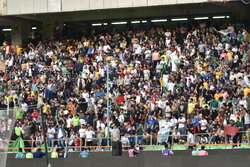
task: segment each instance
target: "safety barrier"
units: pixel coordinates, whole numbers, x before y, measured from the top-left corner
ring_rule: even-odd
[[[123,149],[125,149],[131,145],[138,145],[142,148],[148,148],[151,150],[159,149],[159,147],[163,146],[162,143],[165,142],[169,143],[173,150],[186,149],[194,144],[198,145],[205,145],[207,149],[226,149],[230,146],[244,145],[244,148],[250,148],[250,131],[242,131],[240,132],[244,138],[241,143],[238,140],[237,143],[233,143],[233,136],[221,136],[225,139],[218,142],[212,141],[216,134],[210,133],[198,133],[194,134],[194,143],[190,143],[187,139],[189,135],[134,135],[122,136],[121,139]],[[105,150],[107,151],[111,150],[112,138],[102,137],[97,138],[75,138],[53,139],[49,139],[50,143],[48,146],[48,150],[64,147],[73,151],[80,151],[83,149],[89,149],[97,151]],[[34,149],[38,147],[44,148],[44,140],[23,140],[24,142],[28,142],[30,145],[30,147],[26,147],[23,149]],[[19,148],[0,148],[0,150],[7,149],[11,152],[11,150],[16,150]],[[76,145],[72,143],[76,140],[80,141],[80,144]],[[207,140],[205,143],[203,140],[206,136]],[[88,144],[87,141],[91,141],[91,144]],[[14,142],[13,140],[9,143]],[[109,145],[106,143],[110,143]]]

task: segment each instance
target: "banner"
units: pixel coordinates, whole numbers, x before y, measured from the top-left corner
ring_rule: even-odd
[[[224,135],[227,136],[225,135],[235,136],[237,132],[238,132],[240,128],[239,127],[229,126],[231,125],[228,125],[224,126]]]

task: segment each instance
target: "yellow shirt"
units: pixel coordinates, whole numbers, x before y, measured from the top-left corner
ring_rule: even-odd
[[[114,50],[116,51],[114,52],[119,53],[120,51],[120,49],[118,48]]]
[[[48,105],[44,105],[43,110],[44,113],[46,113],[50,107],[50,105],[46,104]]]
[[[222,72],[220,70],[219,72],[215,72],[216,78],[217,79],[219,79],[222,74]]]
[[[195,104],[193,103],[188,103],[188,114],[192,114],[195,108]]]
[[[216,93],[214,96],[215,100],[218,101],[220,97],[222,97],[224,96],[220,93]]]
[[[17,48],[17,55],[20,55],[22,50],[22,48]]]
[[[243,92],[244,94],[244,96],[246,96],[250,93],[250,89],[248,88],[244,88]]]
[[[228,52],[227,55],[229,61],[233,60],[233,52]]]
[[[95,72],[94,74],[97,79],[99,79],[100,75],[101,75],[100,72]]]
[[[203,85],[206,89],[208,87],[208,83],[206,82],[204,82]]]

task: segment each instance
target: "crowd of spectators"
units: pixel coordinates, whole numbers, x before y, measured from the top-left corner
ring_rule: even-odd
[[[230,138],[225,138],[223,134],[223,127],[228,124],[239,127],[241,132],[250,129],[250,77],[249,73],[250,37],[248,29],[241,23],[231,24],[227,22],[222,22],[218,24],[205,23],[199,24],[188,24],[164,28],[167,26],[153,26],[148,29],[136,29],[128,28],[121,32],[111,30],[106,32],[96,33],[84,36],[81,40],[71,39],[55,39],[51,38],[35,43],[30,43],[26,46],[11,47],[7,44],[5,48],[4,57],[6,61],[6,71],[0,71],[0,99],[1,107],[7,106],[14,109],[15,127],[12,139],[21,137],[25,140],[34,140],[33,145],[40,147],[44,142],[40,109],[36,106],[42,106],[42,113],[44,113],[49,147],[57,145],[58,147],[88,145],[88,146],[97,145],[105,146],[109,143],[107,139],[100,139],[109,136],[120,139],[124,145],[145,144],[160,144],[164,142],[177,143],[194,142],[193,135],[197,133],[212,133],[213,135],[199,135],[199,142],[204,144],[209,142],[216,143],[231,142]],[[107,122],[107,98],[109,98],[110,106],[110,131]],[[244,137],[243,133],[238,133],[233,139],[234,142],[241,141]],[[0,131],[7,130],[7,124],[0,119]],[[227,29],[229,33],[225,34],[217,31]],[[31,142],[26,141],[25,146],[31,146]],[[106,82],[107,72],[109,76],[108,86]],[[173,137],[158,135],[176,135]],[[140,137],[130,137],[136,134]],[[106,93],[109,86],[109,94]]]

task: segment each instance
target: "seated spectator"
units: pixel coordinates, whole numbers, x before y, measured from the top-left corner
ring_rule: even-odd
[[[206,152],[205,150],[205,146],[201,146],[201,150],[199,152],[198,150],[197,156],[207,156],[208,154],[207,150]]]
[[[88,152],[84,151],[82,152],[81,152],[79,156],[81,157],[79,158],[89,158],[90,156],[90,154]]]
[[[69,154],[67,150],[63,147],[64,148],[61,148],[58,154],[58,158],[68,158],[69,156]]]
[[[26,159],[32,159],[33,157],[33,153],[32,155],[31,149],[28,149],[28,153],[26,153]]]
[[[131,145],[130,150],[129,148],[128,153],[129,157],[137,157],[135,156],[139,154],[139,148],[138,148],[133,145]]]
[[[172,150],[169,148],[168,144],[165,144],[165,148],[166,149],[162,150],[162,155],[166,157],[170,156],[174,154]]]
[[[193,145],[192,152],[192,156],[197,156],[197,155],[199,151],[196,146],[197,145]]]
[[[51,152],[51,158],[58,158],[58,154],[60,150],[58,147],[57,149]]]
[[[43,156],[47,155],[41,151],[41,148],[39,148],[36,150],[37,151],[33,153],[33,158],[43,158]]]
[[[15,158],[18,159],[24,159],[25,158],[25,154],[23,153],[23,149],[21,148],[19,148],[19,152],[16,154]]]

